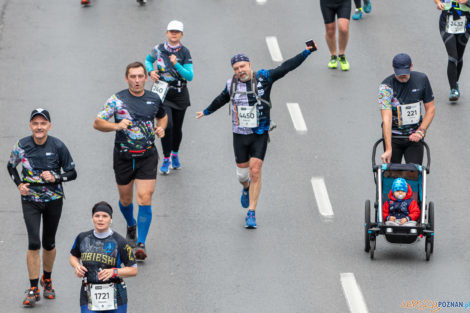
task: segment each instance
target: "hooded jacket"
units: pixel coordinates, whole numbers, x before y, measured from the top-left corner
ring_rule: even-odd
[[[420,216],[420,209],[416,200],[412,199],[413,192],[409,184],[407,184],[408,188],[407,194],[403,200],[397,200],[393,195],[392,189],[389,193],[389,200],[386,201],[383,206],[383,217],[384,221],[388,221],[389,217],[392,216],[396,217],[397,220],[404,218],[406,218],[410,221],[417,221]]]

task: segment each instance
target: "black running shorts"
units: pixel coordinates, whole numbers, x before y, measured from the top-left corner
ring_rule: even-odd
[[[267,148],[269,138],[269,134],[267,132],[262,134],[252,134],[244,135],[233,133],[233,144],[236,162],[237,164],[244,163],[249,161],[251,157],[257,158],[263,160],[265,156]]]
[[[113,167],[115,174],[115,178],[118,185],[125,185],[129,184],[132,180],[136,179],[149,180],[156,179],[157,175],[158,159],[158,154],[157,150],[153,147],[153,151],[146,156],[141,158],[126,159],[120,158],[118,152],[114,149],[113,160]]]
[[[345,18],[349,20],[351,15],[351,0],[320,0],[321,9],[325,24],[329,24],[335,22],[335,16],[338,18]]]
[[[422,164],[423,160],[424,148],[422,141],[416,142],[410,141],[409,139],[401,138],[392,138],[392,150],[391,163],[401,163],[404,156],[406,163]]]

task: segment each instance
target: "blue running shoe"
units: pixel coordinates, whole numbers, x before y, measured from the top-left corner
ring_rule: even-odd
[[[162,165],[160,169],[160,173],[164,175],[168,175],[170,170],[169,171],[170,163],[170,159],[168,158],[164,158]]]
[[[360,9],[355,9],[355,13],[352,15],[352,19],[355,20],[360,20],[362,17],[362,8],[358,8]]]
[[[450,102],[451,101],[457,101],[459,99],[460,95],[459,91],[456,89],[451,89],[449,97]]]
[[[171,157],[171,169],[176,170],[177,170],[181,169],[181,165],[179,161],[178,155],[172,154]]]
[[[241,202],[241,206],[244,208],[248,208],[249,206],[249,189],[244,189],[246,188],[242,187]]]
[[[369,0],[364,0],[364,5],[363,9],[365,13],[370,13],[371,11],[371,1]]]
[[[251,229],[256,228],[257,228],[255,213],[255,212],[256,211],[248,210],[246,218],[245,217],[246,223],[245,228]]]

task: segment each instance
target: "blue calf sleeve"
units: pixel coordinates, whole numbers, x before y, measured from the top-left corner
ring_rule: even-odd
[[[143,206],[139,205],[139,210],[138,215],[137,226],[138,236],[137,243],[141,243],[145,244],[146,238],[149,231],[150,226],[152,218],[152,212],[151,207],[150,205],[146,206]]]
[[[136,221],[133,216],[133,203],[127,206],[123,206],[119,200],[119,207],[123,215],[126,220],[127,224],[127,226],[134,226],[136,223]]]

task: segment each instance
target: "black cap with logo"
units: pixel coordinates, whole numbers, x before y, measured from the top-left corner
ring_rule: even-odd
[[[34,118],[34,117],[39,115],[43,117],[50,122],[51,121],[49,112],[46,110],[41,108],[37,108],[39,109],[36,109],[31,112],[30,121]]]

